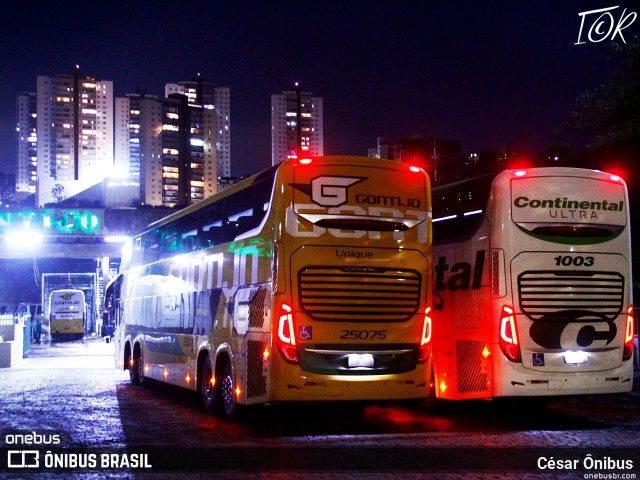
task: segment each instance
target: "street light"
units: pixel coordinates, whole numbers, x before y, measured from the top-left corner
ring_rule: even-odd
[[[14,248],[19,249],[25,249],[32,248],[42,243],[43,237],[39,232],[24,229],[22,230],[15,230],[10,232],[5,235],[5,242]]]

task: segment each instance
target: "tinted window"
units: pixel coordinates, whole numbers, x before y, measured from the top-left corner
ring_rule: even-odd
[[[470,235],[480,226],[487,206],[493,180],[498,172],[438,187],[432,189],[433,233],[433,241],[437,242],[455,237]]]

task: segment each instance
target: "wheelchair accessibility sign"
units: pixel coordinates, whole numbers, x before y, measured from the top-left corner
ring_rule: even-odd
[[[312,340],[312,326],[299,326],[298,338],[301,340]]]
[[[545,364],[544,353],[533,353],[532,356],[532,362],[534,367],[540,367],[545,366]]]

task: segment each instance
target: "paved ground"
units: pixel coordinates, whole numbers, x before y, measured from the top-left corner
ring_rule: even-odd
[[[200,411],[194,394],[156,384],[144,389],[130,384],[127,372],[115,370],[113,363],[113,345],[98,339],[81,342],[34,346],[29,357],[14,369],[0,369],[0,478],[138,478],[238,478],[293,479],[358,478],[584,478],[584,471],[563,471],[534,468],[540,456],[565,460],[576,457],[582,463],[587,455],[600,460],[616,457],[634,460],[633,470],[606,468],[589,472],[611,475],[640,474],[640,378],[636,374],[636,387],[631,394],[595,397],[584,400],[566,399],[554,402],[547,411],[515,410],[494,402],[467,402],[436,411],[429,405],[370,407],[362,417],[352,418],[337,414],[335,410],[298,406],[255,408],[243,422],[234,422]],[[92,455],[116,453],[149,454],[155,465],[151,470],[130,468],[86,469],[7,469],[9,451],[38,450],[42,466],[47,450],[54,453],[60,461],[71,461],[68,453]],[[17,442],[16,435],[40,434],[40,444]],[[77,462],[90,457],[75,457]],[[51,445],[56,438],[60,445]]]

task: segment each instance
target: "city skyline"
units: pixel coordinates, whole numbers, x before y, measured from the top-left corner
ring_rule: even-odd
[[[515,146],[535,154],[548,145],[573,141],[553,131],[565,123],[578,96],[604,82],[612,68],[610,41],[592,42],[587,35],[592,19],[579,13],[610,5],[573,1],[557,5],[553,2],[443,5],[430,2],[406,2],[402,4],[351,1],[338,4],[251,3],[236,7],[193,1],[183,3],[141,2],[104,5],[43,5],[33,9],[17,4],[1,5],[8,41],[1,73],[6,82],[0,98],[0,170],[13,174],[15,157],[16,95],[34,89],[37,75],[54,75],[76,64],[93,76],[114,81],[115,97],[142,90],[161,97],[164,84],[201,73],[211,83],[230,87],[232,99],[231,175],[243,175],[264,169],[271,163],[270,96],[299,81],[302,88],[324,98],[324,153],[367,155],[367,149],[375,145],[377,137],[406,137],[420,132],[460,141],[463,151]],[[630,40],[638,33],[640,21],[622,31],[615,41]],[[623,3],[610,16],[617,23],[625,8],[634,9]],[[92,18],[94,22],[78,22],[82,18]]]

